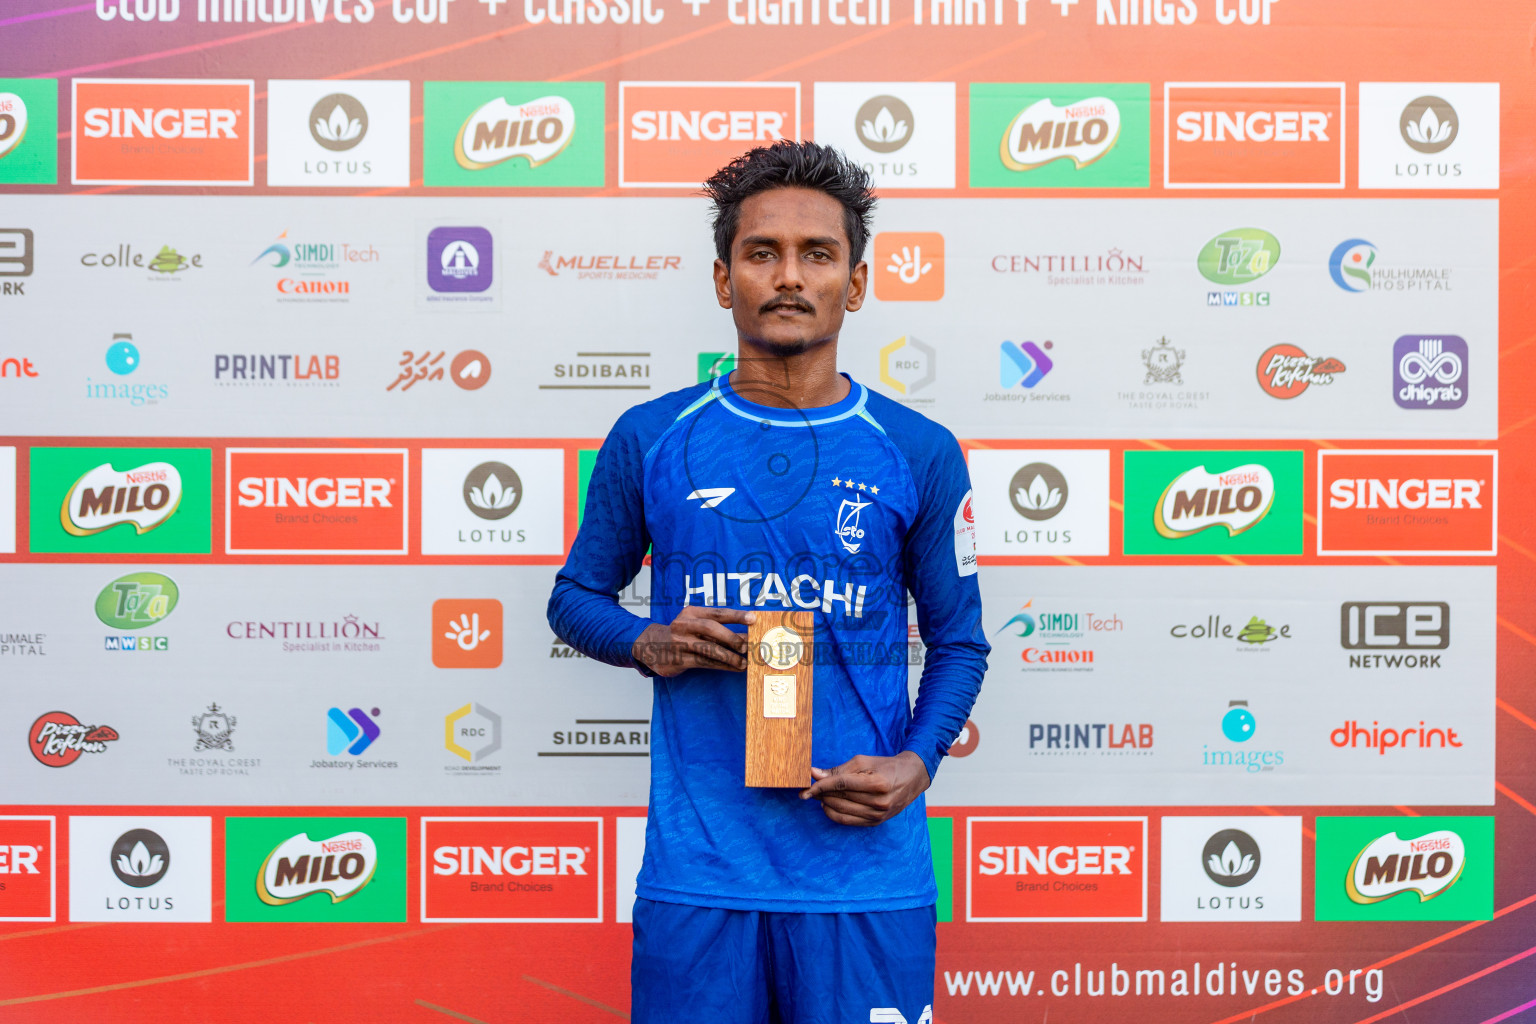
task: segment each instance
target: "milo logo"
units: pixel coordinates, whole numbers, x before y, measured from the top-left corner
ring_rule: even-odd
[[[545,96],[525,103],[511,104],[500,96],[480,106],[466,119],[456,137],[454,155],[459,166],[467,170],[481,170],[520,157],[526,160],[530,168],[535,168],[555,158],[568,146],[575,134],[576,118],[574,105],[563,96]]]

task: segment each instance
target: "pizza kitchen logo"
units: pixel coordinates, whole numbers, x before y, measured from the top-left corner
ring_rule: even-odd
[[[1256,375],[1260,387],[1272,397],[1284,400],[1297,397],[1313,385],[1325,387],[1334,383],[1337,375],[1346,371],[1345,363],[1334,357],[1313,357],[1294,344],[1283,343],[1270,346],[1259,358],[1256,368]]]
[[[72,764],[84,754],[99,754],[107,751],[107,744],[120,738],[119,733],[109,725],[86,725],[70,713],[62,711],[50,711],[38,717],[29,729],[29,746],[32,754],[39,763],[51,768],[61,768]]]

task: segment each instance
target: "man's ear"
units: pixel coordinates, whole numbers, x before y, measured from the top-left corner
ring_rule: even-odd
[[[868,264],[862,260],[853,269],[850,278],[850,283],[845,306],[846,311],[851,312],[859,310],[865,299],[868,280]]]
[[[713,270],[714,283],[718,303],[723,308],[729,309],[733,307],[729,265],[724,261],[718,258],[714,261]]]

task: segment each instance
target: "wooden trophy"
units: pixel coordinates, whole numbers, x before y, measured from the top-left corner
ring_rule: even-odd
[[[808,611],[769,611],[754,609],[756,619],[748,628],[746,724],[745,785],[749,787],[803,788],[811,784],[814,615]]]

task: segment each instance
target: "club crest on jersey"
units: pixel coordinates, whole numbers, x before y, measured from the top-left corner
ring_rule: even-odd
[[[873,503],[856,498],[843,500],[837,514],[836,523],[836,533],[839,540],[848,553],[855,554],[859,552],[865,533],[860,523],[861,511]]]

